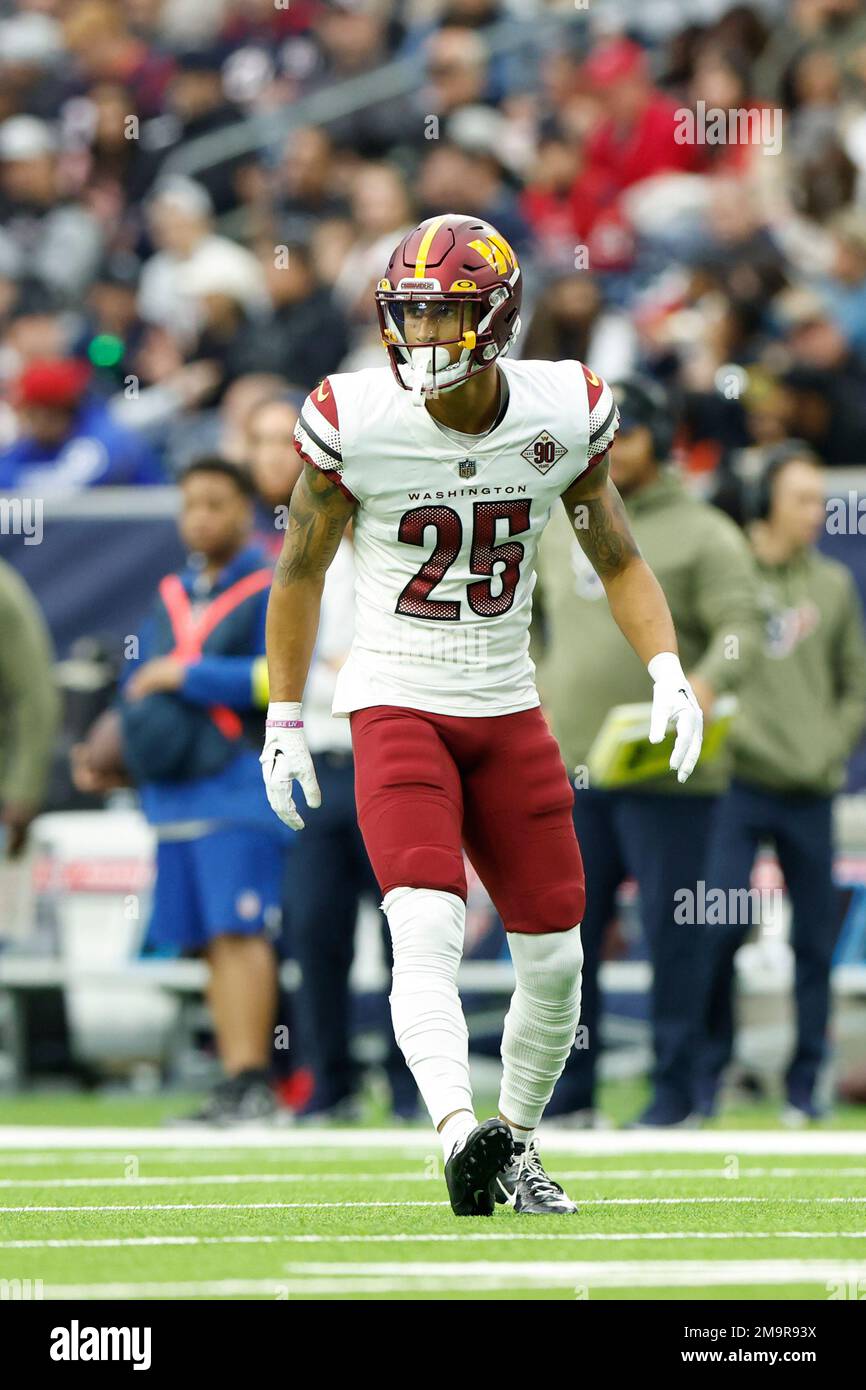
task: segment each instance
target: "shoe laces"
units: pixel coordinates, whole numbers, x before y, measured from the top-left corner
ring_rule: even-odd
[[[548,1196],[565,1196],[564,1191],[561,1186],[549,1177],[543,1167],[536,1143],[534,1141],[518,1155],[518,1177],[524,1177],[531,1185],[534,1194],[541,1197]]]

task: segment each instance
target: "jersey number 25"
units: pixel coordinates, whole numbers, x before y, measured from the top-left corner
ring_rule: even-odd
[[[510,540],[497,544],[495,540],[497,519],[507,519],[510,536],[526,531],[530,524],[530,504],[528,500],[474,502],[470,568],[474,575],[489,576],[467,584],[466,595],[471,610],[479,616],[498,616],[508,611],[513,603],[525,549],[521,542]],[[449,506],[419,506],[404,513],[399,525],[398,539],[406,544],[423,545],[427,528],[434,527],[437,541],[432,552],[400,594],[396,608],[398,614],[424,619],[454,621],[460,618],[461,601],[432,599],[430,595],[459,555],[463,540],[463,525],[459,514]],[[494,568],[498,563],[504,566],[499,575],[501,587],[497,595],[493,593]]]

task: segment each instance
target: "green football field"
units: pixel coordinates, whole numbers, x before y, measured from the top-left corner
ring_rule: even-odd
[[[142,1298],[365,1299],[811,1299],[866,1298],[866,1130],[838,1124],[791,1132],[773,1126],[771,1115],[757,1113],[700,1131],[576,1133],[550,1132],[543,1147],[547,1167],[581,1205],[576,1217],[527,1218],[500,1207],[493,1218],[456,1219],[447,1204],[439,1145],[427,1127],[308,1130],[300,1127],[228,1133],[167,1129],[155,1122],[166,1107],[155,1102],[26,1099],[0,1106],[5,1125],[0,1126],[0,1296],[74,1300]]]

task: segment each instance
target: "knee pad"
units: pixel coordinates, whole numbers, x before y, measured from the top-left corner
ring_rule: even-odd
[[[531,935],[510,933],[508,940],[518,986],[530,995],[554,1005],[570,1001],[578,988],[584,959],[579,924],[566,931]]]
[[[400,974],[420,968],[432,974],[444,975],[455,981],[463,950],[465,926],[465,903],[457,895],[439,890],[401,887],[390,890],[380,904],[386,915],[392,940],[394,960],[393,973],[395,981]]]

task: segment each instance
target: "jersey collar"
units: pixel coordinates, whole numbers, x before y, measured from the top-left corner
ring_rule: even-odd
[[[497,417],[488,431],[470,438],[466,442],[454,440],[446,434],[425,408],[420,408],[412,404],[407,393],[401,392],[403,409],[406,414],[409,428],[416,440],[430,456],[445,463],[451,473],[455,471],[457,463],[469,457],[475,459],[479,475],[485,469],[500,450],[501,427],[509,415],[513,394],[513,390],[503,371],[501,379],[502,387],[502,399]]]

